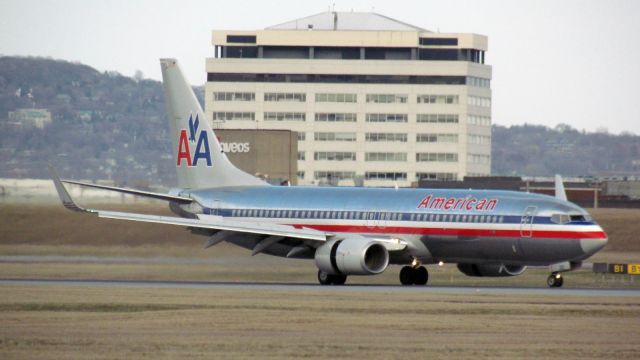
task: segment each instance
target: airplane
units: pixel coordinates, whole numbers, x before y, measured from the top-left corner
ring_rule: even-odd
[[[253,255],[261,253],[287,258],[313,259],[318,269],[318,282],[323,285],[344,285],[348,276],[381,274],[391,265],[403,265],[398,275],[402,285],[427,285],[429,274],[424,265],[455,263],[463,274],[478,277],[503,277],[520,275],[530,266],[548,266],[550,273],[546,283],[550,288],[563,286],[562,273],[580,268],[582,261],[603,248],[608,240],[607,235],[585,210],[567,200],[561,178],[556,176],[556,196],[510,191],[458,189],[327,187],[297,186],[273,186],[235,167],[226,157],[176,59],[160,59],[179,187],[166,194],[59,179],[55,169],[49,167],[58,194],[65,208],[106,218],[181,226],[207,238],[205,249],[225,241],[251,250]],[[63,183],[85,186],[167,201],[175,216],[162,216],[82,208],[74,202]]]

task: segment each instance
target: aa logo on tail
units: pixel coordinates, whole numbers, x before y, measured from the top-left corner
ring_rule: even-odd
[[[186,160],[187,166],[197,166],[199,160],[201,159],[206,160],[206,166],[212,166],[212,163],[207,131],[204,129],[198,132],[199,128],[199,120],[197,114],[194,121],[192,114],[189,118],[189,134],[187,137],[187,130],[183,128],[180,132],[177,159],[177,166],[181,166],[182,160]],[[192,158],[190,144],[195,146],[195,151]]]

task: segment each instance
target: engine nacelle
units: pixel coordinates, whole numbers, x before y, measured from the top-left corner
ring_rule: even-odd
[[[360,275],[373,275],[381,273],[386,269],[389,263],[389,253],[384,245],[374,240],[361,237],[354,237],[341,240],[331,240],[320,247],[316,249],[315,260],[317,267],[321,270],[329,274]]]
[[[458,264],[457,266],[459,270],[463,273],[468,276],[479,277],[503,277],[520,275],[526,270],[526,266],[513,265],[497,264]]]

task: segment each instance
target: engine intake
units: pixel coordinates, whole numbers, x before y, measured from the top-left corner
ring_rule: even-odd
[[[316,250],[315,257],[316,264],[319,269],[329,274],[360,275],[373,275],[381,273],[386,269],[389,263],[389,255],[387,250],[383,244],[363,237],[358,238],[349,238],[341,240],[330,240]]]
[[[503,277],[520,275],[526,270],[526,266],[515,265],[495,264],[466,264],[462,263],[457,265],[458,269],[463,273],[468,276],[477,277]]]

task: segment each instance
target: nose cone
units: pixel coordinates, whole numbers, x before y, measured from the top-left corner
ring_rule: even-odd
[[[590,256],[594,254],[603,248],[604,248],[608,241],[605,233],[605,237],[601,238],[596,238],[580,239],[580,245],[582,250],[585,254]]]

